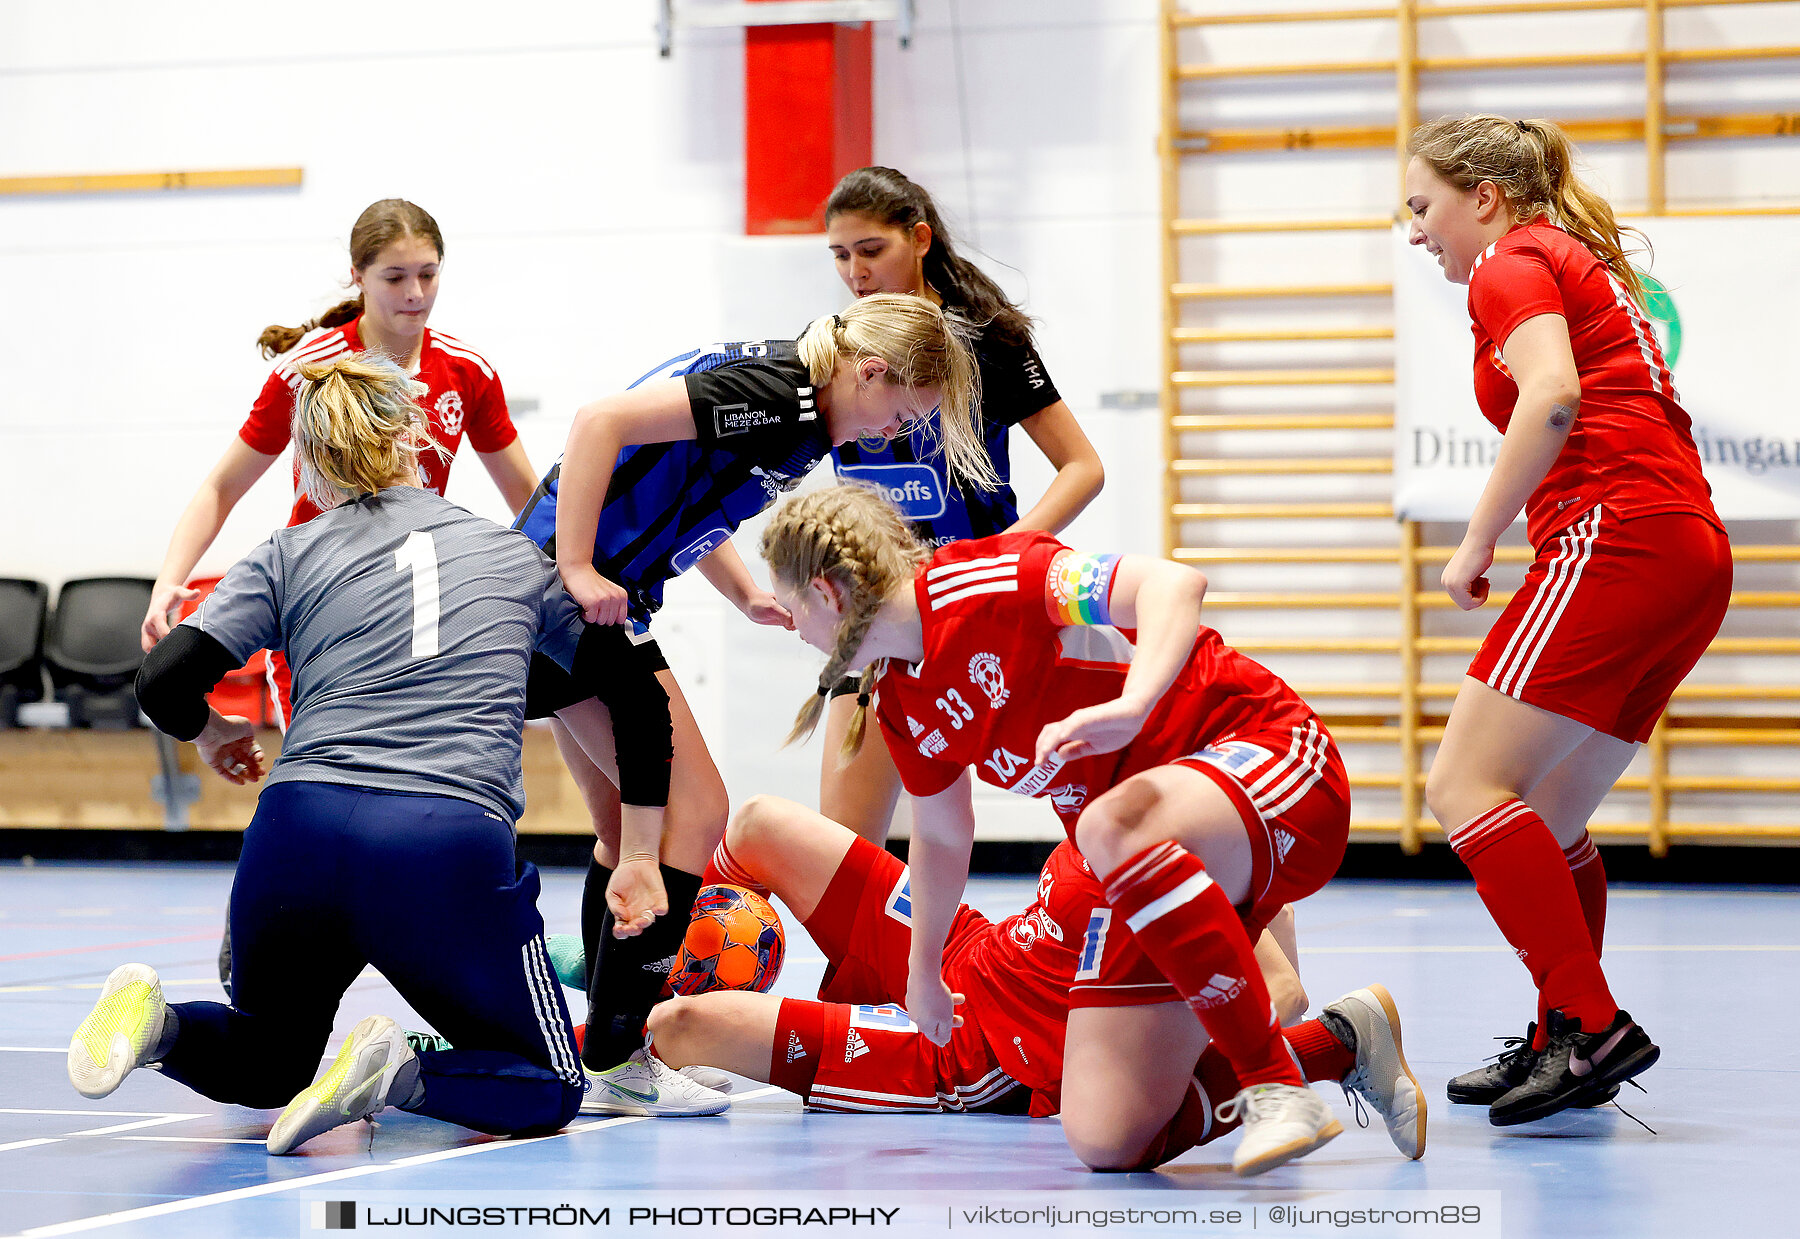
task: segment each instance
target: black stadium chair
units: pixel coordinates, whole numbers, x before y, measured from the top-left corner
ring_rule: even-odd
[[[17,727],[19,705],[43,699],[43,655],[49,596],[47,586],[37,581],[0,577],[0,728]]]
[[[71,727],[136,727],[140,723],[133,682],[143,659],[139,633],[155,583],[145,578],[101,577],[69,580],[62,585],[49,629],[44,655],[58,699],[68,704]]]

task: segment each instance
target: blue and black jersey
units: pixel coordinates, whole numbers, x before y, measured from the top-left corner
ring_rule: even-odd
[[[873,485],[905,516],[928,545],[939,546],[955,540],[990,536],[1004,531],[1018,519],[1017,501],[1010,484],[1009,429],[1061,399],[1031,342],[1002,342],[984,333],[975,345],[981,381],[981,421],[985,447],[1001,482],[994,491],[951,485],[941,447],[941,431],[936,409],[915,432],[875,451],[856,440],[834,449],[834,464],[841,479]]]
[[[628,590],[632,620],[644,625],[661,605],[663,585],[718,548],[746,520],[767,508],[781,492],[792,490],[832,449],[806,364],[799,359],[796,341],[782,340],[711,345],[679,355],[636,380],[634,387],[651,380],[685,377],[697,439],[631,446],[620,452],[599,518],[592,561],[597,571]],[[515,524],[554,557],[559,462],[542,481]]]

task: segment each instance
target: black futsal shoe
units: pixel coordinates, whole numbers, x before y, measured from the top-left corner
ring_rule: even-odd
[[[1501,1038],[1504,1050],[1484,1065],[1453,1078],[1447,1084],[1446,1093],[1451,1103],[1491,1105],[1512,1090],[1526,1081],[1539,1055],[1532,1047],[1537,1027],[1535,1021],[1528,1024],[1525,1036]]]
[[[1548,1046],[1536,1056],[1526,1079],[1492,1104],[1489,1114],[1491,1124],[1498,1126],[1518,1125],[1548,1117],[1568,1108],[1599,1105],[1617,1092],[1618,1085],[1648,1069],[1660,1057],[1660,1050],[1626,1012],[1620,1010],[1605,1028],[1595,1033],[1584,1033],[1578,1020],[1553,1009],[1547,1016]]]
[[[1531,1048],[1538,1027],[1534,1021],[1528,1024],[1525,1036],[1501,1038],[1504,1049],[1487,1064],[1455,1077],[1448,1082],[1446,1091],[1449,1101],[1458,1104],[1491,1105],[1526,1080],[1540,1053]],[[1597,1095],[1574,1104],[1578,1107],[1592,1108],[1607,1104],[1617,1095],[1618,1088],[1615,1084]]]

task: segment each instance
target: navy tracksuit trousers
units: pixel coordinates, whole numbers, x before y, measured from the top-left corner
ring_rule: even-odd
[[[424,1098],[411,1110],[495,1135],[541,1134],[559,1129],[575,1117],[585,1088],[568,1012],[545,951],[536,867],[516,863],[511,825],[470,800],[293,781],[265,788],[246,834],[231,897],[232,1005],[198,1001],[174,1005],[180,1021],[176,1043],[161,1065],[165,1074],[218,1101],[258,1108],[282,1108],[317,1076],[340,999],[367,963],[375,966],[419,1015],[456,1048],[419,1052]]]

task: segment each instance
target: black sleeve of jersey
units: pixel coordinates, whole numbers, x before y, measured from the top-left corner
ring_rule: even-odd
[[[699,443],[704,446],[752,454],[767,446],[790,446],[796,428],[817,417],[809,376],[802,362],[783,358],[766,358],[684,375]]]
[[[539,652],[532,655],[527,686],[526,717],[539,719],[592,696],[598,699],[611,713],[622,803],[660,808],[668,803],[672,754],[672,730],[668,696],[656,676],[630,643],[623,627],[616,625],[587,625],[578,643],[572,672],[565,672],[554,660]]]
[[[989,424],[1013,426],[1062,399],[1032,343],[1004,343],[984,336],[977,346],[977,358],[982,386],[981,411],[983,420]]]
[[[240,662],[215,638],[190,625],[184,624],[175,626],[147,655],[136,678],[135,690],[139,707],[162,732],[182,741],[192,741],[202,732],[210,717],[206,695]]]

